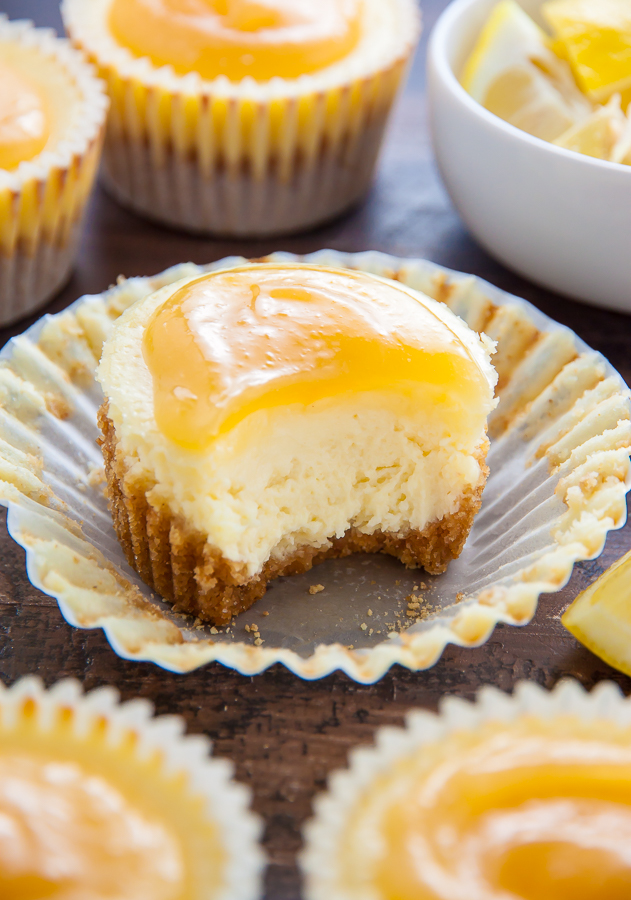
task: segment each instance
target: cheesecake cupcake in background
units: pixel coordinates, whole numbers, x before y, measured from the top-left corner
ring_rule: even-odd
[[[601,683],[589,695],[577,682],[564,681],[551,694],[533,683],[520,683],[511,697],[494,688],[482,688],[474,704],[450,697],[442,702],[439,715],[418,711],[408,714],[405,729],[381,728],[374,748],[354,750],[348,771],[336,773],[330,778],[328,792],[316,799],[315,818],[307,825],[301,863],[305,882],[304,900],[606,900],[622,900],[631,896],[631,704],[612,683]]]
[[[151,705],[142,699],[120,704],[113,688],[102,688],[83,696],[79,683],[67,679],[46,691],[38,679],[26,677],[8,689],[0,684],[0,896],[5,900],[39,900],[46,897],[74,900],[258,900],[263,858],[258,842],[260,823],[249,810],[249,791],[232,781],[229,762],[209,758],[206,738],[183,736],[184,721],[174,716],[153,718]]]
[[[419,18],[416,0],[62,0],[62,14],[71,40],[86,51],[107,83],[112,103],[104,156],[104,180],[115,197],[135,211],[172,226],[196,232],[238,236],[258,236],[293,232],[312,227],[343,212],[362,197],[370,185],[387,118],[419,36]]]
[[[49,300],[63,285],[70,275],[76,254],[84,210],[93,185],[100,157],[106,115],[109,104],[104,85],[96,76],[93,69],[66,39],[58,39],[52,31],[34,28],[29,22],[8,20],[0,15],[0,326],[24,317]]]

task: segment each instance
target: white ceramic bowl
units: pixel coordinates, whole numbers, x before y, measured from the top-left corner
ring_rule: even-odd
[[[490,254],[525,277],[568,296],[610,308],[631,313],[631,167],[598,160],[557,147],[525,133],[485,110],[463,90],[457,79],[495,0],[456,0],[446,8],[433,30],[428,55],[428,86],[434,147],[439,169],[453,201],[468,228]],[[543,0],[519,0],[524,9],[542,24],[538,12]]]

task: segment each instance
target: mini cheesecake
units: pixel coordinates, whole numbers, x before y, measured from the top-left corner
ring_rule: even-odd
[[[62,0],[62,16],[71,39],[94,61],[107,84],[112,103],[102,170],[109,190],[123,203],[152,218],[193,232],[246,236],[286,233],[312,227],[343,212],[363,195],[370,184],[387,119],[406,72],[420,32],[417,0]]]
[[[103,688],[83,696],[79,683],[66,679],[46,691],[37,678],[26,677],[7,689],[0,683],[0,897],[4,900],[249,900],[259,899],[263,855],[258,844],[260,824],[248,809],[249,791],[231,780],[229,763],[209,758],[207,740],[183,736],[183,721],[172,716],[153,719],[151,705],[140,699],[121,705],[113,688]]]
[[[25,21],[10,22],[0,13],[0,327],[31,313],[54,295],[69,278],[76,254],[83,216],[99,162],[108,104],[105,88],[83,56],[48,29],[37,29]]]
[[[450,697],[438,716],[418,710],[409,714],[406,729],[377,732],[375,747],[354,753],[348,771],[332,775],[328,792],[315,800],[315,817],[306,827],[302,864],[305,900],[626,900],[631,894],[631,749],[630,706],[612,684],[601,683],[589,696],[574,682],[567,681],[549,695],[536,685],[522,683],[512,698],[486,687],[474,705]]]
[[[100,413],[109,495],[116,531],[129,561],[148,584],[183,611],[220,625],[261,597],[270,578],[308,570],[316,561],[358,552],[385,552],[407,564],[440,574],[461,551],[480,503],[486,476],[486,418],[493,406],[496,375],[490,363],[490,342],[473,332],[443,305],[396,282],[362,273],[308,265],[250,264],[171,284],[133,305],[121,316],[104,348],[97,376],[106,397]]]

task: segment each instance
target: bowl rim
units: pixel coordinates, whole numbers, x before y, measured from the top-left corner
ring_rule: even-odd
[[[505,133],[507,137],[523,141],[542,153],[546,152],[571,161],[576,165],[603,169],[604,171],[623,173],[620,177],[625,178],[631,177],[631,166],[607,160],[603,160],[563,148],[528,133],[509,123],[492,113],[471,97],[458,80],[447,56],[447,48],[452,29],[459,18],[473,8],[489,0],[452,0],[443,11],[433,27],[428,46],[428,68],[434,68],[438,76],[454,97],[474,115],[485,121],[488,125]]]

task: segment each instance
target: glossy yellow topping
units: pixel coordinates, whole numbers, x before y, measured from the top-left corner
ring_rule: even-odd
[[[440,413],[447,433],[467,427],[469,416],[478,417],[481,406],[488,401],[489,383],[461,340],[420,297],[394,284],[365,274],[305,265],[257,265],[208,274],[183,286],[153,313],[143,336],[143,355],[153,380],[154,412],[157,425],[167,438],[183,447],[199,451],[253,413],[294,404],[304,409],[312,404],[345,396],[356,399],[373,392],[404,404],[411,416],[421,409]]]
[[[71,897],[80,888],[92,898],[151,896],[155,900],[170,900],[181,894],[183,871],[181,854],[175,840],[164,825],[143,815],[104,779],[84,771],[76,763],[39,760],[25,755],[0,756],[0,896],[5,900],[28,900],[53,895]]]
[[[221,882],[223,858],[216,829],[208,823],[203,801],[190,795],[183,775],[165,775],[161,756],[157,752],[140,762],[136,754],[137,737],[131,731],[116,742],[106,739],[106,722],[98,722],[80,738],[76,736],[71,711],[64,711],[44,734],[38,725],[33,702],[27,701],[22,719],[13,728],[0,727],[0,899],[5,900],[138,900],[196,900],[207,895],[207,884]]]
[[[45,97],[42,91],[22,73],[4,62],[0,62],[0,169],[11,170],[15,168],[23,161],[31,160],[43,150],[47,142],[49,134],[49,114]]]
[[[495,725],[484,737],[464,738],[434,747],[434,764],[428,767],[412,762],[402,766],[396,797],[383,813],[384,845],[375,870],[380,897],[390,900],[578,900],[627,900],[631,895],[631,734],[604,723],[588,733],[583,725],[575,732],[548,734],[543,726],[523,724],[511,731]]]
[[[355,48],[361,33],[361,0],[113,0],[109,18],[109,28],[116,41],[138,57],[148,57],[155,66],[171,65],[179,75],[197,71],[205,80],[223,75],[234,82],[249,76],[260,82],[276,77],[293,78],[320,70],[344,58]]]

